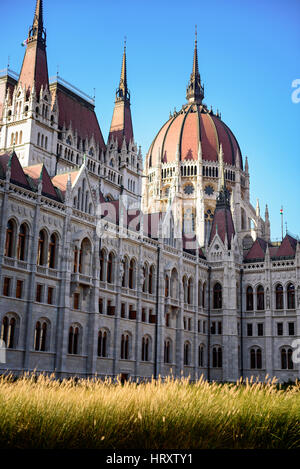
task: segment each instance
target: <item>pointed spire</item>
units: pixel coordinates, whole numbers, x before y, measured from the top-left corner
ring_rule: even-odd
[[[248,159],[246,155],[245,164],[245,172],[248,173],[249,172],[249,168]]]
[[[266,221],[269,220],[269,215],[268,206],[266,203],[265,214],[265,219]]]
[[[201,104],[204,97],[204,86],[201,85],[201,80],[199,72],[198,64],[197,41],[197,25],[195,28],[195,42],[193,60],[193,64],[192,71],[187,89],[186,98],[189,103],[196,103]]]
[[[260,211],[259,200],[257,197],[256,208],[256,216],[259,217],[260,217]]]
[[[26,92],[30,93],[35,81],[37,97],[39,95],[42,85],[44,89],[49,87],[48,69],[47,65],[46,48],[46,32],[43,23],[43,0],[37,0],[32,26],[29,28],[28,37],[26,43],[26,50],[23,61],[21,72],[19,78],[19,84],[26,88]]]
[[[127,147],[129,143],[134,141],[133,134],[132,120],[131,116],[130,103],[130,94],[128,89],[127,80],[126,48],[126,39],[125,37],[124,47],[121,70],[121,74],[120,79],[119,86],[116,91],[116,97],[114,110],[112,119],[110,129],[108,140],[110,140],[112,136],[117,140],[118,146],[118,150],[120,150],[122,146],[124,137],[125,138]]]
[[[125,36],[124,44],[124,48],[122,61],[121,72],[119,87],[117,90],[116,95],[116,99],[118,99],[131,102],[130,101],[130,94],[128,90],[127,81],[127,74],[126,53],[126,38]]]

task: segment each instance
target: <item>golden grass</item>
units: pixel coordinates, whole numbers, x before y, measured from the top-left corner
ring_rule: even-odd
[[[88,448],[111,449],[187,449],[220,448],[300,448],[300,383],[285,390],[277,387],[275,381],[267,380],[263,383],[249,381],[232,384],[209,383],[202,379],[192,385],[187,379],[175,380],[171,378],[137,384],[128,382],[123,385],[107,380],[64,380],[60,382],[52,377],[27,375],[15,381],[9,376],[0,376],[0,448]]]

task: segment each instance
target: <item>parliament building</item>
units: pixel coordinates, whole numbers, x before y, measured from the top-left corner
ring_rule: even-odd
[[[135,140],[131,115],[131,96],[128,89],[125,46],[122,59],[120,80],[112,78],[118,84],[112,109],[112,118],[108,137],[104,138],[96,115],[94,99],[80,91],[57,75],[50,80],[48,72],[42,0],[37,0],[32,24],[29,29],[22,66],[19,75],[8,68],[0,72],[0,302],[1,347],[5,347],[5,360],[0,360],[0,373],[10,372],[19,375],[25,371],[53,373],[58,377],[117,377],[138,380],[161,376],[188,377],[193,381],[203,375],[207,380],[230,381],[253,376],[263,380],[267,374],[283,382],[299,379],[300,365],[293,357],[295,339],[300,338],[300,241],[287,233],[280,242],[272,242],[268,206],[262,214],[258,199],[255,207],[250,202],[250,163],[244,156],[234,133],[204,101],[204,87],[199,73],[196,35],[191,72],[186,89],[186,99],[180,110],[173,113],[165,123],[157,122],[158,131],[144,159]]]

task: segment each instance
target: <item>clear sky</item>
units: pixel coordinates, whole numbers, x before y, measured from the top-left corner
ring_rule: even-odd
[[[284,219],[290,232],[300,236],[300,103],[292,103],[292,82],[300,77],[300,0],[192,0],[188,2],[176,0],[105,0],[44,0],[44,19],[47,32],[47,47],[49,76],[55,75],[59,66],[59,75],[91,96],[96,88],[96,111],[105,141],[107,138],[114,104],[115,90],[119,82],[124,36],[127,35],[127,65],[135,139],[145,157],[153,138],[175,107],[178,111],[185,102],[185,92],[192,66],[195,23],[198,27],[198,53],[200,73],[205,86],[205,103],[222,112],[222,119],[231,128],[238,140],[244,157],[249,156],[251,202],[255,205],[258,196],[263,217],[266,203],[269,207],[272,240],[281,237],[280,207],[284,206]],[[33,18],[35,0],[0,0],[1,23],[0,34],[0,69],[5,68],[10,55],[10,68],[19,73],[25,49],[19,45],[26,37]]]

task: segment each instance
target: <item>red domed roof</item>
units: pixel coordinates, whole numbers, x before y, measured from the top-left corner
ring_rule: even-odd
[[[219,147],[222,143],[224,163],[234,166],[236,165],[236,159],[239,158],[240,167],[243,168],[242,157],[238,143],[232,132],[220,118],[219,116],[208,110],[206,106],[199,103],[193,103],[182,106],[181,111],[170,117],[168,121],[164,124],[151,144],[148,154],[149,168],[156,165],[159,153],[162,163],[172,162],[176,160],[176,153],[178,147],[180,161],[189,160],[197,160],[199,141],[201,142],[202,152],[202,159],[209,161],[218,161]]]

